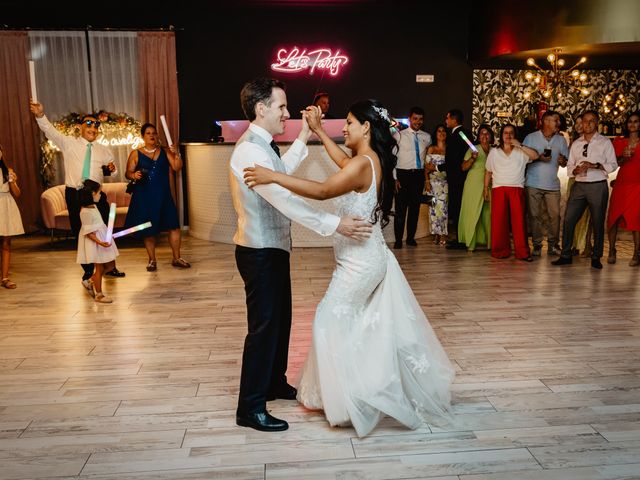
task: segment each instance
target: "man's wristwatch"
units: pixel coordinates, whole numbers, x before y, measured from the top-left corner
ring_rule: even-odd
[[[598,162],[597,164],[596,162],[596,169],[601,170],[602,168],[602,164]]]

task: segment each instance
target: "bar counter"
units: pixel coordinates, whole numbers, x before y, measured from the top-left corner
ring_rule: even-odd
[[[185,143],[187,197],[188,201],[189,234],[199,239],[231,244],[236,229],[237,219],[232,203],[229,185],[229,162],[235,143]],[[296,176],[322,181],[338,169],[328,156],[323,145],[310,143],[308,156],[296,172]],[[294,247],[317,247],[332,246],[332,237],[323,237],[292,221],[292,242]],[[424,205],[421,209],[416,238],[422,238],[429,234],[428,217],[428,209]],[[322,210],[334,212],[332,200],[326,201],[308,200],[309,203]],[[393,242],[393,216],[383,232],[387,242]],[[281,142],[279,147],[284,154],[290,143]]]

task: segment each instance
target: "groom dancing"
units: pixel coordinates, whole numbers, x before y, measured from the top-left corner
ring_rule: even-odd
[[[234,207],[238,216],[238,228],[234,237],[236,264],[245,285],[248,327],[248,334],[245,338],[236,421],[237,425],[264,431],[280,431],[288,429],[288,422],[271,416],[266,410],[266,401],[278,399],[295,400],[297,390],[287,383],[286,373],[291,322],[291,288],[289,258],[291,246],[290,219],[324,236],[329,236],[335,232],[355,238],[363,238],[371,233],[371,224],[352,217],[339,217],[313,208],[304,200],[276,184],[262,185],[249,189],[244,182],[244,168],[258,165],[288,173],[293,172],[308,153],[306,143],[311,133],[307,123],[303,120],[300,134],[282,158],[272,136],[284,133],[285,121],[290,117],[283,83],[270,78],[259,78],[245,84],[241,92],[241,102],[244,113],[251,123],[248,129],[238,141],[230,159],[230,183]]]

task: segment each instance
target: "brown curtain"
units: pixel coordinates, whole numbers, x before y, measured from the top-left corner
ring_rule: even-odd
[[[138,32],[137,37],[138,49],[139,83],[139,93],[141,105],[142,123],[150,122],[156,125],[158,132],[164,140],[164,144],[168,145],[160,119],[160,114],[165,116],[173,144],[179,145],[179,109],[175,39],[175,32]],[[170,181],[172,193],[176,199],[175,176],[170,173]]]
[[[34,232],[40,228],[40,195],[42,191],[42,182],[40,174],[40,136],[38,127],[29,109],[30,83],[28,62],[29,54],[29,43],[26,31],[0,31],[0,142],[3,147],[6,164],[15,170],[22,193],[21,197],[17,200],[26,232]]]
[[[179,144],[179,110],[177,76],[175,40],[175,34],[171,32],[138,32],[139,93],[141,105],[142,121],[154,123],[163,139],[164,133],[160,120],[160,115],[165,115],[172,139],[175,144]],[[164,139],[164,145],[168,144]]]

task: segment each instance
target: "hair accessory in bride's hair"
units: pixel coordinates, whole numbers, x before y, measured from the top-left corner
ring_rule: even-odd
[[[374,111],[375,110],[379,117],[386,121],[386,122],[391,124],[391,121],[386,108],[375,106],[373,106]]]

